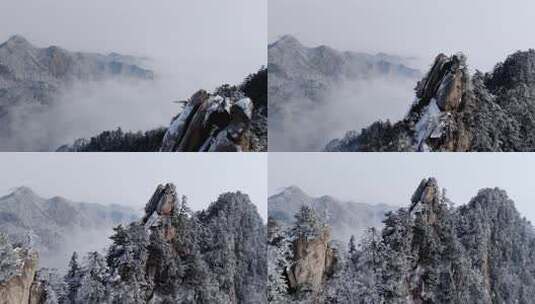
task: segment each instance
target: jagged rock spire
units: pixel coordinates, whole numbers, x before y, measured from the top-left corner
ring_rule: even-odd
[[[145,208],[145,214],[143,218],[143,223],[146,223],[151,216],[155,213],[160,216],[169,216],[173,214],[177,201],[176,188],[174,184],[170,183],[164,185],[159,184],[153,195],[146,205]]]
[[[423,179],[412,196],[411,199],[411,206],[409,211],[412,213],[419,208],[424,208],[428,207],[433,209],[439,205],[441,201],[441,192],[437,182],[435,178],[431,177],[429,178]]]
[[[439,190],[438,183],[434,177],[429,177],[431,178],[426,178],[422,180],[414,193],[411,198],[411,202],[414,204],[421,202],[425,204],[431,203],[435,196],[439,194]]]
[[[464,90],[466,86],[464,81],[468,76],[466,68],[466,58],[464,54],[460,53],[449,57],[444,54],[439,54],[436,58],[434,63],[431,69],[423,80],[419,82],[416,91],[416,96],[420,99],[420,103],[427,105],[431,99],[435,98],[438,106],[442,111],[455,111],[461,104]]]

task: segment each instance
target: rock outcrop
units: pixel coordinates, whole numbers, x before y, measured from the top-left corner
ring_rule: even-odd
[[[292,266],[288,268],[287,273],[289,288],[295,290],[311,290],[314,292],[319,292],[329,274],[331,274],[336,261],[336,257],[333,248],[329,247],[330,237],[329,229],[325,229],[317,239],[309,239],[301,237],[294,241],[293,246],[294,250],[293,255],[294,262]]]
[[[251,99],[237,92],[225,97],[218,95],[211,95],[204,91],[198,91],[185,103],[184,110],[173,120],[164,137],[160,151],[165,152],[177,151],[182,152],[202,151],[211,152],[235,152],[251,150],[250,143],[250,126],[254,109]]]
[[[31,303],[31,287],[34,281],[34,277],[38,266],[38,255],[35,250],[24,248],[15,248],[14,252],[17,257],[16,273],[3,281],[0,281],[0,304],[22,304]],[[4,267],[7,265],[1,265]]]
[[[377,122],[359,132],[349,131],[344,138],[331,141],[324,150],[331,151],[496,151],[535,151],[535,70],[532,65],[535,60],[535,50],[512,54],[502,63],[498,64],[492,72],[484,74],[478,71],[471,76],[467,70],[465,55],[459,54],[448,57],[442,54],[437,57],[431,69],[424,79],[416,87],[416,99],[405,119],[393,124],[389,122]]]
[[[60,152],[194,152],[258,152],[267,151],[267,69],[262,68],[258,71],[246,77],[243,83],[238,86],[224,85],[216,89],[214,93],[201,90],[192,95],[188,100],[178,102],[181,106],[180,112],[171,121],[169,126],[142,132],[123,132],[120,128],[115,131],[105,131],[100,134],[89,139],[78,139],[73,145],[63,145],[56,150]]]
[[[268,262],[269,266],[268,299],[270,303],[322,303],[323,294],[338,266],[340,257],[330,237],[330,227],[323,222],[312,208],[303,205],[295,215],[297,221],[289,227],[283,227],[274,219],[270,217],[268,221]]]
[[[172,241],[176,236],[176,229],[173,225],[172,219],[176,211],[178,214],[176,191],[174,184],[168,184],[164,186],[159,184],[155,192],[145,207],[145,215],[142,221],[146,228],[159,233],[161,238],[167,241]]]

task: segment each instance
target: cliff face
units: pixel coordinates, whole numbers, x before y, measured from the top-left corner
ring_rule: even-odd
[[[336,258],[333,249],[329,246],[330,238],[329,230],[326,230],[321,233],[320,237],[316,239],[308,240],[303,236],[294,241],[293,245],[294,251],[294,263],[287,271],[289,288],[297,290],[305,290],[309,289],[315,292],[319,292],[327,277],[332,272]]]
[[[508,57],[506,61],[497,65],[491,73],[483,74],[479,71],[472,75],[468,73],[465,55],[459,54],[448,57],[442,54],[437,57],[431,69],[426,76],[416,87],[416,99],[405,119],[393,124],[389,122],[377,122],[359,132],[351,131],[343,138],[332,141],[326,148],[327,151],[533,151],[535,147],[533,136],[535,129],[535,94],[535,70],[531,67],[535,59],[535,51],[530,50],[526,52],[518,52]]]
[[[336,271],[339,263],[339,256],[330,239],[330,229],[316,213],[313,209],[306,205],[301,207],[295,215],[296,222],[289,226],[285,227],[271,217],[268,222],[268,267],[269,271],[268,294],[268,303],[322,303],[323,295],[329,281]]]
[[[165,152],[179,151],[184,152],[200,151],[213,152],[230,152],[249,151],[253,149],[251,142],[252,135],[250,131],[251,121],[253,117],[254,106],[250,98],[236,92],[227,97],[223,97],[219,95],[212,96],[204,91],[199,91],[192,96],[178,116],[174,118],[163,139],[160,151]]]

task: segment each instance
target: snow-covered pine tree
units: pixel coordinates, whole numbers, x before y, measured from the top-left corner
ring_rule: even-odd
[[[6,235],[0,232],[0,283],[5,281],[10,278],[17,273],[18,266],[17,263],[18,258],[11,245]]]
[[[326,225],[324,223],[316,213],[313,208],[309,206],[303,205],[296,214],[295,217],[296,220],[290,232],[290,237],[292,240],[300,237],[304,237],[306,239],[314,239],[320,236],[321,232],[325,229]]]
[[[83,265],[80,283],[80,288],[77,290],[75,304],[99,304],[107,302],[108,296],[106,285],[109,278],[108,273],[108,269],[105,258],[97,252],[89,252]]]
[[[66,286],[66,301],[70,304],[74,304],[76,299],[76,294],[81,284],[82,270],[79,264],[78,260],[78,256],[77,252],[74,252],[70,259],[68,267],[68,271],[64,278]]]

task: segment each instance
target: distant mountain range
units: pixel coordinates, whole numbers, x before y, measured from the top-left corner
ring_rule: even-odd
[[[139,218],[140,214],[132,209],[117,205],[111,205],[107,206],[93,203],[74,202],[59,196],[48,199],[43,198],[27,187],[19,187],[9,194],[0,198],[0,232],[6,233],[13,243],[20,243],[31,242],[41,255],[46,257],[57,255],[65,250],[68,242],[72,242],[75,237],[81,234],[88,235],[92,232],[96,233],[111,230],[113,226],[122,223],[127,223]]]
[[[385,217],[385,213],[396,209],[397,208],[383,204],[372,205],[371,204],[342,201],[330,196],[312,197],[308,195],[299,188],[295,186],[291,186],[286,188],[279,193],[269,197],[268,202],[268,216],[284,225],[289,225],[296,221],[294,217],[302,206],[308,206],[313,208],[316,212],[332,229],[331,233],[334,239],[341,241],[345,244],[353,234],[358,239],[362,236],[366,229],[372,227],[380,228]]]
[[[339,51],[327,46],[309,47],[303,46],[294,36],[286,35],[268,46],[269,88],[268,86],[270,131],[274,131],[270,138],[270,148],[277,151],[290,149],[305,150],[311,148],[304,146],[298,147],[278,146],[281,139],[277,137],[290,135],[293,131],[283,125],[284,121],[297,119],[301,116],[306,115],[306,111],[325,103],[329,103],[328,97],[341,86],[347,82],[351,82],[378,79],[416,79],[422,76],[419,71],[408,66],[408,59],[381,53],[374,55],[364,53]]]
[[[43,111],[55,103],[61,90],[71,85],[76,81],[97,81],[124,78],[130,79],[149,80],[154,79],[154,72],[142,67],[143,60],[139,58],[112,53],[107,55],[93,53],[71,52],[57,46],[42,48],[34,46],[23,37],[16,35],[0,45],[0,138],[7,138],[11,137],[17,130],[13,129],[12,120],[16,119],[14,115],[28,114],[32,111]],[[26,147],[11,146],[14,144],[4,140],[0,145],[0,150],[20,150]]]
[[[223,84],[211,93],[201,89],[186,100],[178,102],[177,113],[169,113],[170,126],[157,126],[153,129],[143,131],[122,129],[120,124],[114,131],[98,125],[98,119],[90,119],[86,124],[102,133],[86,138],[79,138],[69,143],[76,134],[62,137],[65,133],[59,125],[42,126],[57,116],[66,120],[66,124],[77,124],[77,109],[87,106],[98,113],[100,107],[85,104],[77,105],[63,110],[64,103],[72,101],[61,99],[66,92],[83,84],[91,85],[91,91],[98,91],[105,80],[126,80],[149,81],[155,79],[155,73],[144,67],[146,59],[112,53],[107,55],[93,53],[71,52],[56,46],[37,48],[21,36],[14,36],[0,46],[0,151],[47,151],[52,150],[76,152],[80,151],[103,152],[153,152],[157,151],[176,152],[211,151],[267,151],[267,70],[264,66],[253,74],[246,76],[243,82],[235,85]],[[51,118],[38,116],[44,113],[51,113]],[[152,102],[149,95],[147,103]],[[36,127],[39,132],[33,132]]]
[[[113,77],[123,77],[143,79],[152,79],[156,76],[152,71],[140,67],[142,60],[132,56],[125,56],[115,53],[105,55],[94,53],[71,52],[57,46],[52,46],[44,48],[39,48],[33,45],[23,37],[16,35],[0,45],[0,117],[7,115],[10,107],[22,103],[49,104],[53,102],[54,94],[62,87],[76,80],[101,80]]]

